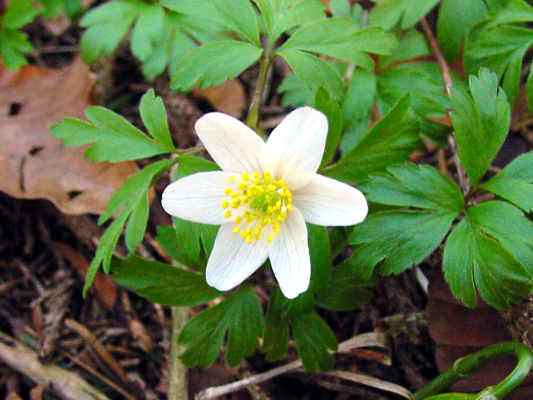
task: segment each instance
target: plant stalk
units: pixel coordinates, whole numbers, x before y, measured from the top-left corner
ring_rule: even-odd
[[[452,368],[440,375],[420,390],[414,394],[413,400],[422,400],[436,395],[449,387],[459,380],[468,377],[477,370],[485,363],[494,358],[509,354],[515,354],[518,361],[514,370],[502,381],[495,386],[489,387],[473,397],[473,399],[480,400],[492,398],[496,400],[504,399],[508,395],[521,384],[528,375],[533,365],[533,353],[524,345],[518,342],[504,342],[486,347],[478,352],[459,359],[455,362]]]
[[[259,119],[261,103],[262,103],[268,77],[269,70],[272,63],[273,55],[273,48],[269,41],[267,42],[264,48],[260,61],[260,67],[258,79],[253,96],[250,106],[248,116],[245,123],[251,128],[257,132],[258,128]]]

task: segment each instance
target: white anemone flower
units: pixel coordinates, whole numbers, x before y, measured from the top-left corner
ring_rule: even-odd
[[[237,286],[252,274],[269,258],[276,278],[284,295],[288,298],[294,298],[306,291],[310,283],[311,267],[306,223],[328,226],[347,226],[363,222],[369,209],[363,193],[348,185],[317,174],[324,153],[328,127],[327,117],[311,107],[303,107],[292,112],[273,130],[266,143],[251,129],[237,119],[221,113],[207,113],[196,122],[195,129],[206,149],[223,171],[196,173],[178,180],[167,187],[162,195],[162,205],[167,213],[183,219],[199,223],[221,225],[208,261],[206,272],[207,283],[218,290],[227,291]]]

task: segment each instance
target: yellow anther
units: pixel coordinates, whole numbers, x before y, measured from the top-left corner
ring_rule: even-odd
[[[263,173],[256,171],[251,173],[245,172],[238,176],[231,176],[229,180],[230,186],[224,190],[225,198],[221,201],[221,206],[224,210],[224,217],[228,219],[234,218],[235,225],[231,230],[238,235],[247,243],[252,243],[264,237],[269,242],[273,241],[281,229],[281,224],[285,222],[289,212],[293,209],[291,193],[283,179],[275,179],[270,172]],[[237,213],[235,218],[233,212]]]

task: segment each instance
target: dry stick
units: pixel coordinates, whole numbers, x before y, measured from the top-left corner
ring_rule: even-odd
[[[451,99],[453,83],[449,67],[445,59],[437,41],[425,17],[421,18],[421,25],[430,44],[434,56],[440,68],[446,93]],[[459,183],[464,193],[468,193],[469,187],[465,172],[461,165],[458,155],[456,143],[453,135],[449,135],[448,142],[451,149],[458,176]]]
[[[292,362],[263,373],[257,374],[229,384],[209,388],[200,392],[195,396],[195,400],[207,400],[212,399],[241,390],[250,385],[258,384],[269,380],[283,374],[301,369],[303,364],[301,360],[296,360]],[[338,349],[338,353],[348,353],[353,349],[364,347],[384,347],[386,343],[386,335],[382,333],[369,333],[358,335],[339,344]]]
[[[407,399],[412,399],[412,395],[413,395],[410,391],[399,385],[389,382],[364,374],[356,373],[349,371],[330,371],[322,374],[324,375],[337,378],[381,390],[387,392],[396,394]]]
[[[40,362],[36,353],[12,338],[0,332],[0,359],[10,367],[22,374],[28,377],[39,385],[43,385],[50,388],[57,393],[64,399],[71,400],[108,400],[110,399],[76,374],[56,366],[50,366],[44,365]]]
[[[86,327],[71,319],[67,319],[65,322],[66,326],[80,335],[90,347],[92,347],[97,354],[118,377],[125,383],[129,382],[126,372],[119,363],[117,363],[113,357],[92,332],[87,329]]]

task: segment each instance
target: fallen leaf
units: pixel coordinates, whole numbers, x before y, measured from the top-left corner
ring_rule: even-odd
[[[207,88],[205,89],[195,89],[193,92],[194,96],[206,99],[213,107],[219,111],[233,116],[237,118],[241,117],[246,107],[246,96],[245,91],[241,83],[237,80],[229,80],[221,85]]]
[[[88,67],[77,59],[72,65],[57,70],[28,65],[17,72],[8,72],[0,67],[0,130],[2,134],[2,144],[0,148],[0,190],[14,197],[29,199],[45,198],[51,201],[62,211],[68,214],[103,213],[113,192],[120,187],[128,176],[137,171],[137,166],[133,161],[115,164],[105,163],[93,163],[84,158],[84,148],[65,148],[61,142],[53,137],[47,128],[67,116],[81,116],[83,111],[90,103],[90,93],[94,82]]]

